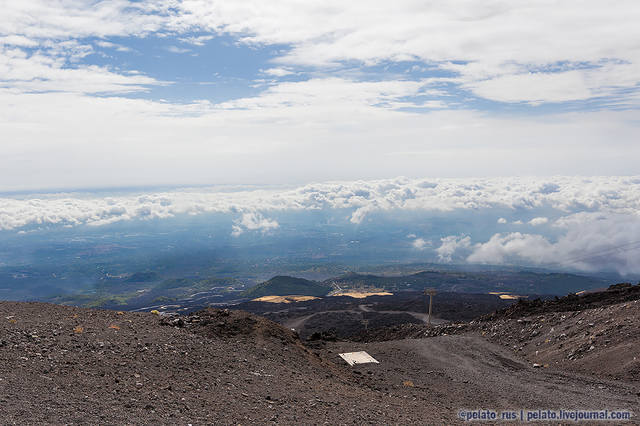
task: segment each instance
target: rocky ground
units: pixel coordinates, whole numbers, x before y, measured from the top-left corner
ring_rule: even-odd
[[[361,373],[358,382],[367,387],[385,392],[403,393],[426,407],[435,405],[440,410],[451,413],[447,424],[457,423],[453,414],[461,408],[474,409],[481,407],[502,410],[521,408],[534,409],[585,409],[622,408],[640,412],[640,385],[625,381],[613,380],[567,372],[557,368],[535,368],[532,363],[522,359],[503,347],[490,342],[476,334],[439,336],[427,339],[408,339],[360,344],[349,342],[328,342],[321,354],[334,361],[338,352],[365,350],[381,363],[358,366],[355,371]],[[440,423],[428,415],[416,417],[413,422]]]
[[[640,382],[640,285],[616,285],[605,291],[586,294],[582,296],[571,295],[555,300],[522,301],[507,308],[466,323],[450,323],[434,327],[425,327],[421,325],[407,324],[373,330],[358,335],[353,339],[366,342],[465,334],[478,334],[497,344],[507,347],[518,356],[544,368],[551,367],[603,377]]]
[[[512,318],[502,318],[477,324],[478,329],[492,341],[511,347],[514,352],[534,363],[545,366],[552,366],[565,370],[593,374],[604,377],[636,381],[640,381],[640,304],[637,299],[629,302],[578,311],[562,311]]]
[[[321,359],[304,348],[291,332],[263,319],[224,312],[198,318],[188,327],[161,324],[160,317],[149,313],[122,313],[74,308],[35,303],[17,303],[1,302],[0,307],[0,405],[0,422],[19,424],[100,424],[151,423],[172,424],[305,423],[330,423],[405,422],[423,412],[424,408],[414,401],[408,403],[403,394],[389,395],[353,383],[352,372]]]
[[[506,315],[480,321],[429,328],[419,325],[371,331],[359,341],[300,341],[296,333],[264,318],[242,312],[210,309],[187,317],[168,317],[151,314],[92,310],[36,303],[0,302],[0,424],[148,424],[247,424],[251,423],[316,424],[458,424],[457,411],[463,408],[519,409],[524,408],[629,409],[640,414],[640,384],[636,369],[637,331],[640,303],[633,301],[604,305],[585,310],[542,312],[526,316]],[[349,367],[339,358],[338,352],[365,350],[381,363]],[[375,339],[375,332],[392,340]]]

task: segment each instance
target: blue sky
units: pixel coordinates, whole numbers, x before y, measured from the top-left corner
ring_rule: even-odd
[[[605,96],[590,96],[583,99],[571,99],[549,102],[532,102],[527,100],[503,102],[479,96],[455,81],[461,74],[435,62],[416,60],[382,60],[371,65],[356,61],[342,61],[329,67],[303,66],[284,68],[273,65],[293,48],[287,44],[247,44],[228,34],[214,34],[196,31],[177,34],[149,34],[142,36],[128,37],[86,38],[78,41],[92,47],[91,52],[66,64],[68,68],[96,65],[123,72],[135,70],[158,81],[139,93],[126,94],[127,97],[149,99],[179,103],[189,103],[195,100],[205,100],[215,103],[259,95],[267,86],[283,82],[302,82],[318,77],[339,76],[357,81],[378,81],[393,80],[420,81],[426,79],[443,79],[431,84],[431,91],[425,88],[410,96],[402,97],[401,101],[415,103],[408,111],[427,112],[435,107],[421,107],[422,102],[437,101],[444,103],[440,108],[477,110],[500,113],[530,115],[621,108],[610,104],[638,92],[637,84],[623,87]],[[528,73],[551,75],[577,70],[586,71],[598,70],[613,61],[626,66],[626,62],[603,59],[596,63],[559,61],[528,67]],[[451,61],[458,65],[468,65],[467,61]],[[272,73],[268,70],[287,70],[282,74]],[[38,48],[28,49],[32,54],[38,52]]]
[[[0,158],[0,191],[127,186],[219,184],[299,184],[336,179],[373,179],[399,176],[466,177],[480,176],[617,175],[634,174],[637,168],[640,94],[640,7],[635,0],[618,1],[615,8],[598,1],[531,1],[517,0],[416,2],[407,0],[390,3],[278,0],[266,3],[257,1],[153,0],[132,2],[123,0],[32,0],[4,3],[0,24],[0,132],[3,154]]]
[[[45,224],[72,225],[138,219],[149,211],[160,217],[216,211],[232,214],[236,229],[224,232],[278,232],[276,213],[299,209],[350,210],[344,220],[357,226],[377,211],[452,211],[471,219],[479,209],[496,224],[481,236],[460,233],[408,236],[407,245],[452,259],[498,263],[510,258],[540,264],[639,241],[637,172],[640,155],[640,3],[636,0],[618,0],[615,5],[597,0],[458,0],[373,2],[369,1],[225,0],[44,0],[0,1],[0,228],[12,232]],[[638,272],[634,254],[617,254],[604,266]],[[93,188],[137,188],[135,197],[90,193]],[[250,185],[251,191],[219,191],[227,186]],[[168,194],[152,194],[191,185],[199,190],[170,190]],[[72,191],[81,187],[86,193],[41,194]]]
[[[105,40],[97,39],[86,40],[96,46],[96,52],[81,59],[82,63],[88,65],[95,64],[107,67],[115,67],[122,70],[136,70],[166,84],[150,85],[147,91],[127,96],[181,103],[189,103],[197,99],[204,99],[217,103],[241,97],[255,96],[260,93],[260,88],[256,86],[256,80],[264,77],[260,70],[269,68],[269,61],[278,55],[278,47],[252,47],[238,44],[234,38],[222,35],[197,45],[183,41],[175,37],[159,37],[151,35],[146,37],[113,38],[108,41],[115,46],[99,46]],[[188,37],[202,37],[202,34],[194,33]]]

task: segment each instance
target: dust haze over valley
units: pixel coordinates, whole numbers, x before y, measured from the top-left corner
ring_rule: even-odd
[[[593,0],[418,2],[211,0],[29,0],[0,2],[0,420],[1,424],[425,424],[564,422],[640,423],[640,176],[638,170],[640,123],[640,6],[634,0],[621,0],[614,6]]]

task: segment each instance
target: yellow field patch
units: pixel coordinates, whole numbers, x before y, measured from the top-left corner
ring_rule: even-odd
[[[319,299],[318,297],[310,296],[289,295],[283,296],[276,296],[274,295],[270,296],[265,296],[251,300],[258,302],[281,303],[285,303],[300,302],[312,300]]]
[[[513,300],[522,298],[526,298],[526,296],[523,296],[515,295],[503,292],[489,292],[490,295],[496,295],[500,297],[500,299],[507,300]]]
[[[393,295],[392,293],[383,291],[377,292],[366,292],[350,291],[346,291],[348,292],[344,292],[333,294],[333,296],[346,296],[354,298],[365,298],[371,296],[388,296]]]

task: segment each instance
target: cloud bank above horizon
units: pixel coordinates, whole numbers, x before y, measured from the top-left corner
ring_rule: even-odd
[[[96,227],[134,220],[158,220],[189,215],[223,214],[231,219],[230,229],[221,230],[234,238],[247,234],[277,235],[287,222],[286,213],[310,214],[314,212],[325,212],[342,219],[337,224],[346,228],[396,226],[394,217],[406,214],[409,218],[401,226],[413,230],[406,238],[406,246],[423,254],[425,259],[448,263],[525,264],[588,271],[612,270],[623,274],[640,272],[640,265],[637,261],[640,243],[640,177],[553,177],[545,178],[410,179],[402,178],[366,181],[327,182],[286,188],[240,188],[235,190],[215,188],[195,188],[158,192],[138,192],[110,196],[82,193],[24,195],[0,198],[0,229],[5,233],[27,233],[54,228],[90,226]],[[324,226],[310,215],[303,221],[309,229]],[[484,220],[480,231],[476,220]]]
[[[638,144],[640,93],[640,4],[631,0],[618,1],[615,8],[597,0],[556,2],[515,0],[418,2],[407,0],[390,3],[278,0],[267,3],[255,1],[153,0],[142,1],[32,0],[25,2],[4,2],[0,23],[0,130],[2,145],[0,160],[0,191],[29,189],[225,183],[299,184],[316,181],[386,178],[399,175],[460,177],[514,175],[615,175],[635,173],[640,152]]]

